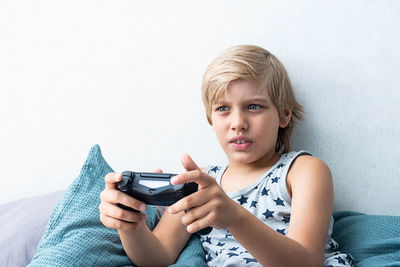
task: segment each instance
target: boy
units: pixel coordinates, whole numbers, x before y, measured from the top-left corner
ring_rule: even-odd
[[[300,119],[302,115],[302,106],[297,102],[285,69],[277,58],[261,47],[248,45],[228,48],[209,65],[203,77],[202,95],[207,117],[229,161],[227,167],[211,166],[201,170],[187,154],[180,159],[187,172],[174,177],[170,183],[196,182],[200,186],[198,191],[169,207],[154,230],[150,231],[144,223],[145,214],[138,214],[120,209],[117,202],[142,211],[146,210],[144,204],[116,190],[116,184],[121,178],[120,174],[110,173],[105,177],[106,187],[102,193],[100,206],[101,220],[105,226],[117,229],[127,255],[138,265],[168,265],[174,263],[190,235],[208,226],[214,227],[210,234],[201,237],[208,265],[213,266],[351,266],[352,262],[351,256],[335,251],[337,244],[330,236],[332,228],[333,185],[330,170],[325,163],[304,151],[290,152],[290,137],[293,127],[293,117]]]

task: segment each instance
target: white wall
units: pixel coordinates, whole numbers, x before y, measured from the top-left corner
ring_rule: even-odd
[[[116,171],[126,169],[148,171],[159,167],[170,172],[183,171],[178,159],[183,152],[188,152],[201,165],[225,162],[225,158],[205,118],[200,95],[201,76],[207,65],[218,52],[233,45],[250,43],[265,47],[281,59],[290,75],[299,99],[307,109],[306,120],[296,129],[293,141],[295,149],[305,148],[326,161],[331,166],[335,185],[335,210],[351,209],[368,213],[399,215],[400,167],[399,123],[400,1],[395,1],[168,1],[29,1],[2,0],[0,7],[0,203],[66,188],[78,174],[91,146],[98,142],[105,158]]]

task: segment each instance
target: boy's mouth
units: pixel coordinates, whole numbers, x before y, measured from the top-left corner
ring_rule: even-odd
[[[248,138],[241,136],[235,136],[237,137],[232,137],[234,138],[230,139],[230,143],[239,144],[252,143],[252,141]]]

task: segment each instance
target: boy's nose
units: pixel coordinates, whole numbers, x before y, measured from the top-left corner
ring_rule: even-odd
[[[236,131],[247,130],[248,126],[246,115],[242,113],[244,112],[238,111],[232,113],[231,122],[231,129]]]

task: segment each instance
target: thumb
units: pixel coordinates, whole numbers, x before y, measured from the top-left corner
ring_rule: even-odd
[[[190,156],[187,154],[183,154],[181,158],[181,162],[183,166],[186,170],[186,171],[190,171],[200,169]]]

